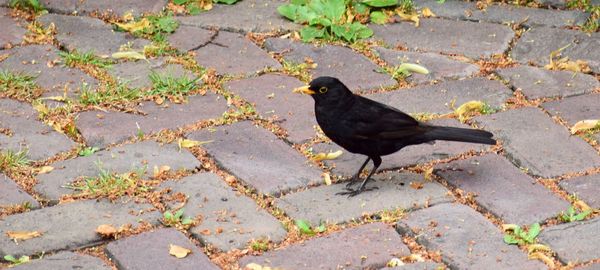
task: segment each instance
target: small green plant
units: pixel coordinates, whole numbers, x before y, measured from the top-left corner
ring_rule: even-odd
[[[168,210],[163,213],[163,221],[162,221],[165,226],[175,226],[179,224],[183,225],[184,226],[188,226],[192,225],[193,221],[194,220],[190,217],[185,217],[183,216],[184,212],[184,209],[180,209],[174,213],[172,211]]]
[[[259,239],[257,240],[252,240],[250,244],[250,248],[255,251],[267,251],[269,247],[269,241],[266,239]]]
[[[84,195],[90,195],[94,197],[107,197],[113,199],[128,194],[132,196],[148,191],[151,187],[146,186],[140,177],[145,174],[145,168],[138,169],[131,172],[119,174],[113,173],[108,170],[102,168],[99,164],[99,174],[95,177],[87,177],[82,181],[76,181],[66,186],[68,188],[79,191]]]
[[[27,157],[27,151],[18,151],[16,152],[10,149],[0,152],[0,171],[5,171],[13,168],[20,167],[28,165],[30,161]]]
[[[86,157],[91,155],[99,150],[99,148],[95,147],[86,147],[82,149],[81,149],[78,154],[80,156]]]
[[[393,78],[397,80],[403,80],[412,75],[412,73],[427,74],[429,74],[429,70],[422,66],[417,64],[407,63],[403,63],[401,64],[393,67],[390,72]]]
[[[186,76],[177,77],[167,74],[162,75],[153,71],[149,76],[150,80],[152,83],[152,88],[149,93],[151,95],[157,95],[164,98],[171,97],[183,97],[191,91],[196,88],[196,85],[200,78],[191,79]]]
[[[19,99],[32,99],[37,97],[41,95],[42,91],[37,85],[35,81],[36,77],[21,73],[15,73],[8,70],[0,70],[0,94]]]
[[[566,213],[562,211],[559,217],[563,222],[572,222],[579,221],[583,220],[593,212],[593,210],[589,210],[578,212],[575,208],[574,206],[570,206],[567,211]]]
[[[81,92],[79,96],[79,102],[84,105],[91,105],[112,104],[122,102],[134,101],[139,99],[143,97],[143,93],[139,89],[135,88],[131,88],[127,87],[126,83],[120,83],[116,85],[104,85],[104,88],[95,91],[84,87]]]
[[[539,234],[541,230],[541,227],[539,223],[534,223],[526,230],[517,225],[513,224],[506,225],[505,228],[504,242],[508,244],[515,244],[520,245],[535,244],[536,238]]]
[[[9,7],[14,8],[22,9],[24,10],[36,12],[36,13],[44,10],[44,8],[41,3],[37,0],[10,0],[9,5]]]
[[[115,24],[119,30],[127,31],[131,33],[136,36],[141,37],[148,38],[152,40],[164,40],[164,35],[172,33],[179,27],[179,22],[173,18],[172,14],[168,13],[162,13],[164,14],[153,15],[149,15],[145,17],[141,17],[132,22],[126,23],[115,23]]]
[[[3,259],[12,263],[12,266],[14,266],[22,264],[27,263],[30,261],[30,257],[28,256],[22,256],[17,259],[12,255],[6,255],[2,258],[5,258]]]
[[[311,235],[315,235],[317,233],[321,233],[325,231],[326,231],[326,226],[324,222],[320,222],[319,226],[313,228],[309,221],[300,219],[299,219],[295,221],[296,228],[297,227],[298,228],[301,234]]]
[[[94,53],[90,51],[83,53],[81,53],[75,50],[71,52],[66,52],[62,51],[58,53],[64,61],[66,66],[73,67],[77,66],[78,64],[82,65],[86,65],[88,64],[96,66],[103,69],[110,68],[113,63],[111,60],[99,58]]]

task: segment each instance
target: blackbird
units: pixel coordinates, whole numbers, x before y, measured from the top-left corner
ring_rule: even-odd
[[[407,146],[425,143],[438,140],[454,141],[487,144],[496,144],[492,133],[481,130],[451,127],[435,126],[423,123],[397,109],[375,101],[354,94],[337,78],[324,76],[312,80],[308,86],[296,88],[293,92],[308,94],[314,99],[316,120],[327,137],[351,153],[366,155],[367,159],[346,186],[346,191],[337,194],[354,196],[368,190],[377,189],[377,187],[365,188],[365,186],[382,162],[381,156],[392,154]],[[353,185],[358,182],[360,173],[371,159],[375,166],[357,189],[351,189]]]

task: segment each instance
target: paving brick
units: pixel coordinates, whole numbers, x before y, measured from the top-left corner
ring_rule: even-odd
[[[217,32],[204,29],[197,27],[191,26],[181,25],[175,32],[168,37],[169,44],[174,47],[183,52],[194,50],[206,45],[216,36]]]
[[[512,39],[514,35],[513,31],[507,26],[496,24],[459,21],[431,18],[421,18],[419,27],[415,27],[414,23],[403,22],[385,25],[373,25],[372,28],[376,39],[383,39],[385,43],[391,46],[402,46],[412,50],[419,50],[452,54],[461,54],[473,58],[483,57],[487,58],[494,54],[502,53],[508,49],[509,43]]]
[[[317,64],[316,68],[308,70],[313,78],[321,76],[331,76],[339,78],[342,82],[352,90],[378,89],[382,87],[395,85],[397,83],[388,75],[376,71],[381,68],[373,63],[367,58],[349,48],[340,46],[328,45],[317,47],[315,45],[292,41],[288,39],[270,38],[265,41],[265,48],[272,52],[281,53],[285,60],[294,63],[304,63],[307,58],[311,59]]]
[[[80,70],[66,67],[60,64],[55,64],[56,61],[61,60],[57,50],[53,47],[48,45],[30,45],[2,51],[11,55],[5,60],[0,62],[0,69],[8,70],[14,73],[22,73],[36,77],[34,82],[47,91],[41,96],[45,97],[52,96],[61,96],[65,95],[65,86],[66,88],[66,95],[70,97],[75,97],[79,94],[82,87],[85,86],[89,89],[98,89],[98,81]]]
[[[397,230],[402,234],[407,234],[415,236],[417,241],[429,250],[441,252],[443,262],[453,269],[488,269],[491,264],[498,269],[546,269],[545,265],[539,261],[533,260],[528,260],[526,254],[513,245],[506,245],[503,241],[503,236],[499,229],[472,208],[458,204],[442,204],[413,212],[405,219],[401,220],[397,225]]]
[[[76,124],[80,132],[88,145],[97,146],[105,146],[111,143],[121,142],[128,138],[137,136],[140,131],[146,134],[154,133],[164,129],[173,129],[198,122],[202,120],[219,118],[227,109],[226,102],[220,97],[210,92],[203,96],[200,95],[188,97],[188,102],[183,104],[166,103],[162,105],[157,105],[153,102],[143,102],[137,107],[147,115],[143,115],[112,111],[88,111],[80,113],[76,120]]]
[[[235,33],[220,31],[213,41],[195,51],[196,55],[195,58],[197,63],[205,67],[215,68],[219,73],[224,74],[230,73],[235,74],[250,74],[268,67],[275,68],[281,68],[281,65],[259,47],[243,36]],[[229,57],[222,57],[226,55]]]
[[[158,13],[167,5],[167,0],[129,0],[119,1],[117,5],[114,1],[102,0],[41,0],[42,3],[45,8],[54,13],[71,14],[90,14],[94,12],[113,14],[118,16],[122,16],[127,13],[130,13],[135,16],[139,16],[145,13]]]
[[[528,27],[540,25],[544,25],[560,27],[577,25],[585,23],[590,14],[577,10],[556,10],[524,7],[507,4],[489,4],[485,9],[481,10],[476,7],[475,3],[451,0],[445,2],[441,4],[434,0],[418,0],[414,3],[420,7],[427,7],[438,16],[448,18],[475,21],[483,21],[497,23],[521,23]]]
[[[39,22],[45,25],[49,25],[50,23],[54,23],[56,27],[57,33],[55,37],[59,43],[69,51],[76,50],[80,52],[86,52],[91,51],[98,55],[106,55],[110,56],[113,53],[118,52],[120,47],[124,45],[130,44],[134,50],[141,51],[144,45],[150,44],[148,40],[136,38],[127,33],[121,32],[115,32],[110,24],[107,24],[100,20],[95,18],[54,14],[47,14],[37,18]]]
[[[561,57],[569,57],[570,60],[583,60],[587,62],[593,72],[600,73],[600,33],[586,33],[581,31],[543,27],[538,27],[531,29],[523,34],[514,47],[511,54],[512,58],[522,63],[527,63],[531,62],[537,65],[543,66],[549,63],[549,57],[550,53],[559,49],[564,48],[561,52]]]
[[[380,167],[381,170],[393,169],[397,168],[410,166],[435,160],[450,158],[469,151],[480,151],[485,150],[488,146],[477,144],[457,142],[441,141],[437,141],[433,144],[424,144],[409,146],[393,154],[382,157],[383,161]],[[328,166],[334,167],[332,171],[336,174],[349,177],[355,174],[358,169],[367,158],[363,155],[350,153],[335,144],[318,144],[313,146],[313,153],[324,152],[334,152],[340,150],[344,151],[342,155],[334,160],[325,160],[324,163]],[[471,127],[460,123],[453,119],[441,119],[428,122],[435,125],[469,128]],[[368,168],[370,169],[373,163],[369,163]]]
[[[3,29],[0,33],[0,50],[2,50],[6,47],[10,47],[13,45],[19,44],[22,40],[22,38],[26,32],[24,28],[20,26],[18,20],[11,18],[10,13],[9,15],[10,10],[5,8],[0,8],[0,26],[1,24]]]
[[[38,113],[29,104],[9,99],[0,99],[0,128],[8,129],[10,136],[6,134],[0,134],[0,149],[5,150],[11,150],[15,152],[22,151],[27,151],[27,157],[32,160],[42,160],[63,152],[67,151],[76,146],[68,137],[53,130],[54,129],[37,120]]]
[[[39,204],[34,198],[19,188],[19,187],[13,180],[9,178],[4,174],[0,173],[0,209],[4,206],[18,205],[22,204],[26,202],[30,204],[31,208],[38,208]]]
[[[188,138],[202,141],[213,140],[213,142],[203,145],[210,155],[214,157],[221,167],[240,178],[241,180],[255,188],[261,193],[277,195],[282,192],[292,189],[306,186],[312,183],[321,182],[321,171],[315,167],[309,167],[305,158],[270,132],[249,122],[242,122],[227,126],[220,127],[214,132],[203,130],[191,133]]]
[[[476,194],[475,200],[486,209],[502,219],[505,223],[528,224],[539,222],[554,217],[560,212],[566,210],[571,204],[557,197],[550,191],[521,171],[507,160],[495,154],[488,154],[483,156],[452,162],[448,164],[436,166],[436,174],[444,178],[452,185],[466,192],[472,192]]]
[[[587,203],[591,207],[600,209],[600,199],[598,195],[600,192],[600,174],[590,175],[577,177],[572,179],[564,180],[559,183],[560,186],[571,194],[576,194],[578,198],[582,200]]]
[[[309,96],[292,93],[292,89],[306,84],[297,79],[289,76],[283,75],[268,74],[258,77],[229,82],[225,84],[225,88],[254,104],[258,112],[262,117],[276,119],[277,123],[288,131],[288,139],[293,142],[300,143],[316,135],[313,126],[317,125],[314,114],[314,102]]]
[[[152,82],[150,79],[150,75],[154,73],[163,77],[167,76],[175,78],[180,78],[184,77],[192,80],[198,78],[192,72],[184,69],[181,65],[168,63],[165,58],[158,58],[160,59],[145,60],[133,62],[129,61],[113,65],[111,69],[108,72],[120,82],[124,83],[131,88],[143,88],[152,86]]]
[[[557,124],[540,110],[536,108],[527,107],[484,116],[476,117],[475,120],[485,129],[494,133],[496,137],[503,141],[503,145],[508,157],[519,166],[526,168],[531,174],[544,177],[553,177],[572,172],[577,172],[586,170],[600,164],[600,157],[593,148],[579,137],[571,136],[567,129]]]
[[[576,270],[600,270],[600,263],[594,263],[586,266],[574,268]]]
[[[452,199],[448,195],[448,190],[439,184],[431,181],[426,181],[421,174],[389,172],[375,176],[374,179],[379,181],[371,182],[368,187],[375,186],[380,189],[362,193],[354,197],[341,196],[335,194],[344,190],[346,182],[327,186],[321,186],[284,196],[275,201],[275,205],[286,213],[290,218],[308,220],[312,224],[318,224],[323,221],[336,224],[349,222],[354,219],[358,219],[365,213],[373,213],[386,210],[404,209],[408,211],[444,202],[448,202]],[[423,187],[419,189],[412,188],[410,182],[423,183]]]
[[[497,71],[500,76],[507,81],[514,88],[519,89],[529,98],[535,99],[545,97],[566,97],[590,92],[596,88],[600,87],[600,83],[592,76],[579,73],[575,73],[568,71],[553,71],[524,65],[506,69],[501,69]]]
[[[372,223],[330,234],[326,236],[311,239],[299,244],[289,246],[283,249],[267,252],[257,257],[250,256],[244,257],[239,261],[241,267],[251,263],[282,269],[371,269],[383,267],[390,259],[410,254],[408,248],[403,244],[400,236],[386,224],[378,223]]]
[[[407,113],[420,113],[443,114],[452,112],[451,105],[454,101],[455,108],[468,101],[477,100],[485,102],[495,108],[499,108],[504,104],[505,100],[512,96],[512,92],[508,88],[498,81],[481,78],[473,78],[464,80],[443,82],[435,85],[427,85],[406,89],[378,93],[366,96],[367,97],[397,108]]]
[[[210,173],[203,173],[190,176],[183,179],[164,183],[160,188],[170,188],[172,193],[180,192],[187,195],[188,199],[184,208],[184,215],[194,217],[198,215],[202,216],[202,222],[190,230],[191,234],[203,242],[224,251],[228,251],[235,248],[240,249],[246,248],[251,239],[268,239],[276,243],[281,242],[285,237],[287,233],[280,222],[272,216],[265,210],[260,208],[253,200],[237,192],[227,185],[217,175]],[[211,233],[206,236],[206,229]]]
[[[74,269],[97,270],[111,270],[112,268],[108,266],[99,258],[91,256],[68,251],[64,251],[50,256],[45,256],[41,259],[32,260],[28,263],[16,266],[11,268],[13,270],[36,270],[59,269]]]
[[[416,63],[421,65],[428,69],[430,73],[426,75],[422,74],[414,73],[405,80],[416,83],[423,83],[433,81],[438,81],[450,79],[462,79],[475,74],[479,71],[479,67],[475,65],[458,61],[436,53],[424,53],[392,50],[380,47],[376,49],[382,59],[390,65],[397,66],[403,63]]]
[[[550,114],[558,116],[567,122],[571,127],[581,120],[600,119],[600,106],[598,106],[600,99],[600,94],[590,94],[567,98],[542,104],[542,107],[547,110]],[[593,135],[597,140],[600,140],[600,132]]]
[[[76,192],[75,191],[64,187],[76,179],[76,178],[85,176],[94,177],[98,175],[101,169],[116,173],[121,173],[136,170],[142,168],[146,168],[146,174],[151,175],[155,166],[159,167],[165,165],[169,166],[172,171],[181,169],[192,170],[199,164],[198,160],[190,153],[186,151],[180,151],[176,145],[170,144],[161,146],[157,143],[152,141],[139,142],[141,143],[130,144],[103,151],[99,151],[89,156],[62,161],[51,164],[55,169],[51,172],[37,176],[38,183],[34,188],[38,192],[54,203],[64,194],[71,194]]]
[[[435,270],[446,269],[446,268],[443,264],[439,263],[429,262],[414,262],[416,263],[412,263],[401,265],[403,266],[389,267],[382,268],[379,270]]]
[[[219,268],[211,262],[201,249],[196,246],[183,234],[175,229],[169,228],[162,228],[151,232],[147,232],[109,243],[106,248],[107,253],[115,262],[120,269],[132,270],[137,269],[175,269],[179,270],[190,269],[213,269],[218,270]],[[179,259],[169,254],[170,245],[176,245],[191,250],[191,253],[184,258]]]
[[[161,214],[155,211],[139,213],[140,211],[149,209],[153,206],[147,204],[125,203],[111,203],[105,200],[87,200],[68,203],[6,217],[0,225],[0,256],[10,254],[16,257],[20,256],[67,249],[73,249],[91,246],[105,241],[95,230],[99,225],[110,224],[117,228],[125,224],[131,224],[135,228],[139,221],[146,221],[156,225]],[[7,231],[40,231],[43,236],[22,241],[17,244],[6,235]]]
[[[188,16],[180,19],[182,24],[203,27],[214,27],[233,32],[261,32],[284,31],[299,29],[299,25],[292,22],[278,14],[277,7],[283,4],[288,4],[288,1],[278,0],[246,0],[237,2],[235,5],[215,5],[212,10],[195,16]]]
[[[600,235],[597,233],[600,229],[600,217],[594,219],[578,222],[567,223],[544,229],[540,235],[539,240],[544,243],[548,244],[557,255],[560,260],[565,263],[572,262],[586,262],[595,259],[600,258],[600,250],[596,247],[600,240]]]

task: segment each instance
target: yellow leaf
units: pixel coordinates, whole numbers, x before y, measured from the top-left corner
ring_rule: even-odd
[[[38,171],[38,175],[41,174],[45,174],[50,172],[55,168],[51,166],[45,166],[41,167]]]
[[[577,122],[571,129],[571,134],[576,134],[577,132],[595,128],[596,127],[600,125],[600,120],[584,120]]]
[[[177,245],[170,244],[169,254],[175,256],[175,257],[180,259],[185,257],[193,251],[190,250]]]
[[[115,235],[118,231],[113,225],[107,224],[101,224],[103,225],[99,225],[96,229],[96,233],[97,233],[105,237],[109,237]]]
[[[404,70],[413,73],[425,74],[429,74],[429,70],[422,66],[417,64],[407,63],[401,63],[403,64],[399,65],[397,69],[400,70]]]
[[[427,18],[430,17],[436,17],[436,13],[435,15],[428,7],[426,7],[421,10],[423,17]]]
[[[479,112],[483,109],[485,104],[483,102],[479,101],[468,101],[460,106],[455,110],[455,114],[458,116],[460,121],[463,122],[467,119],[468,114]]]
[[[112,54],[111,57],[117,59],[133,59],[142,60],[146,59],[145,55],[139,52],[133,51],[126,51],[124,52],[117,52]]]
[[[519,227],[518,225],[514,224],[502,224],[501,226],[503,231],[505,232],[509,231],[513,231]]]
[[[42,114],[47,114],[49,113],[49,109],[48,108],[44,103],[40,102],[34,102],[33,107],[35,110]]]
[[[434,168],[433,167],[429,167],[429,168],[425,170],[425,172],[424,176],[425,180],[431,181],[433,178],[433,172]]]
[[[336,159],[337,158],[344,153],[340,150],[339,150],[335,152],[325,153],[319,153],[315,155],[314,155],[312,159],[315,161],[330,160]]]
[[[528,252],[530,254],[537,251],[551,251],[551,248],[545,245],[539,244],[532,244],[527,246]]]
[[[398,258],[393,258],[385,265],[388,267],[392,268],[398,266],[404,266],[405,264],[403,261]]]
[[[244,268],[246,270],[246,269],[249,270],[263,270],[263,267],[260,265],[256,263],[251,263],[247,264]]]
[[[407,14],[400,10],[397,10],[397,13],[400,18],[405,21],[411,21],[415,22],[415,26],[418,27],[419,25],[419,16],[417,13]]]
[[[160,167],[154,166],[153,172],[153,176],[155,177],[159,177],[162,174],[170,170],[171,168],[170,166],[164,165]]]
[[[151,24],[149,20],[147,18],[143,18],[143,19],[137,22],[123,23],[125,24],[119,23],[115,23],[118,27],[130,32],[133,32],[140,31],[146,28],[149,28]]]
[[[531,259],[538,259],[545,263],[550,269],[555,269],[555,265],[553,260],[545,254],[541,252],[535,252],[531,254],[529,254],[528,258]]]
[[[573,205],[581,211],[584,212],[584,211],[588,211],[593,210],[588,204],[580,200],[578,200],[574,202]]]
[[[327,185],[331,185],[332,183],[331,179],[330,174],[326,172],[327,173],[323,173],[324,181],[325,184]]]
[[[134,16],[132,12],[131,11],[127,11],[129,12],[124,13],[123,17],[122,17],[124,21],[130,21],[134,20]]]
[[[189,148],[212,142],[215,140],[202,141],[198,141],[185,139],[178,139],[178,145],[180,149],[183,148]]]
[[[16,241],[19,240],[25,240],[35,238],[42,236],[42,233],[38,231],[7,231],[6,234],[8,237]]]

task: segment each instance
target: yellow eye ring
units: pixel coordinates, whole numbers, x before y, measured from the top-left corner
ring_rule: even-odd
[[[318,90],[320,91],[318,92],[322,94],[327,92],[328,91],[327,87],[322,87]]]

